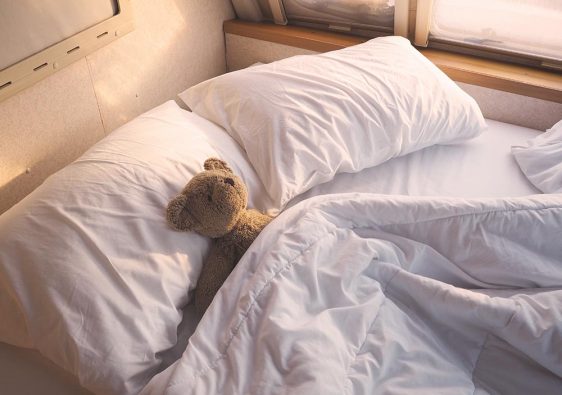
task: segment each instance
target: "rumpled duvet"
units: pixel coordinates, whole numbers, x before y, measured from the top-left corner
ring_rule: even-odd
[[[424,198],[362,194],[345,194],[311,198],[284,212],[261,233],[221,289],[191,338],[181,359],[152,379],[142,394],[556,394],[562,394],[562,195],[545,195],[508,199]]]

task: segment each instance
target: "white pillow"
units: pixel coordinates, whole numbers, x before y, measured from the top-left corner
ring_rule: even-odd
[[[562,119],[550,129],[537,137],[528,141],[525,145],[512,147],[512,152],[521,170],[532,184],[545,193],[562,193]]]
[[[78,376],[81,384],[95,393],[112,394],[136,394],[161,367],[164,352],[175,345],[177,328],[182,318],[181,308],[188,302],[188,293],[194,286],[210,241],[193,233],[176,232],[166,225],[165,211],[168,201],[176,195],[193,175],[201,171],[205,159],[214,155],[225,159],[250,187],[250,200],[264,188],[234,140],[218,127],[196,115],[180,109],[174,102],[168,102],[130,122],[104,139],[75,162],[51,177],[33,193],[0,217],[0,340],[18,346],[35,348],[58,365]]]
[[[317,55],[298,56],[261,66],[257,66],[220,76],[197,85],[181,93],[180,98],[196,113],[223,127],[242,145],[273,200],[281,208],[294,196],[331,179],[339,172],[355,172],[374,166],[392,158],[438,143],[454,143],[477,136],[485,127],[485,121],[475,101],[401,37],[384,37],[338,51]]]

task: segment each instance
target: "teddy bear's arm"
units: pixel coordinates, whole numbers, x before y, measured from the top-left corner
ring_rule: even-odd
[[[216,294],[233,269],[236,264],[235,253],[224,246],[219,246],[220,243],[214,242],[209,253],[203,264],[203,266],[195,291],[195,306],[198,313],[202,315],[208,307]]]

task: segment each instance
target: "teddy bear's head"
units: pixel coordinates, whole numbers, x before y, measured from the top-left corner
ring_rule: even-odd
[[[167,209],[167,219],[169,224],[178,231],[194,231],[207,237],[218,238],[230,232],[238,221],[242,212],[247,208],[247,190],[241,179],[235,175],[224,161],[214,158],[208,158],[204,164],[205,171],[198,174],[191,179],[180,194],[169,203]]]

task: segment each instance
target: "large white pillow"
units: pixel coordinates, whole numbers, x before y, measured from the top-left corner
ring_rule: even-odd
[[[512,152],[521,170],[532,184],[545,193],[562,193],[562,120],[544,133],[530,140],[524,145],[512,147]]]
[[[485,129],[485,121],[475,101],[435,66],[410,45],[409,41],[400,37],[376,38],[363,44],[332,52],[318,55],[298,56],[220,76],[197,85],[181,93],[180,98],[196,113],[222,126],[242,145],[272,198],[280,208],[296,195],[316,185],[331,180],[338,172],[355,172],[381,163],[389,159],[438,143],[453,143],[474,137]]]
[[[168,201],[178,193],[192,176],[202,170],[203,161],[212,155],[224,158],[249,186],[250,202],[264,189],[236,142],[217,126],[196,115],[180,109],[174,102],[168,102],[130,122],[104,139],[75,162],[51,177],[33,193],[0,217],[0,341],[24,347],[35,348],[58,365],[78,376],[82,385],[98,394],[136,394],[161,367],[165,352],[176,344],[177,327],[182,319],[182,308],[188,301],[188,293],[195,284],[210,241],[193,233],[178,233],[167,226],[164,212]]]

